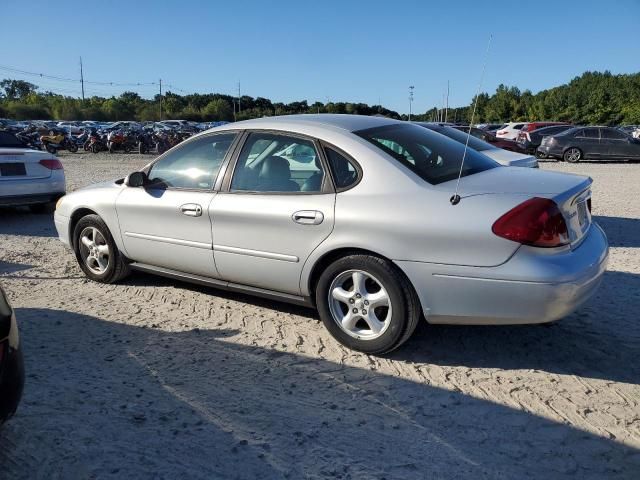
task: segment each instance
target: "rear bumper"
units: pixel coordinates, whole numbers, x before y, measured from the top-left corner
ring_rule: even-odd
[[[560,319],[578,308],[594,294],[602,279],[608,261],[608,244],[605,234],[595,222],[582,243],[575,249],[562,252],[552,252],[524,246],[519,248],[510,260],[500,266],[487,268],[481,267],[455,266],[401,261],[397,263],[410,279],[418,294],[427,320],[432,323],[499,325],[545,323]]]
[[[537,148],[537,151],[542,153],[546,155],[547,157],[558,158],[562,158],[563,154],[563,151],[561,147],[555,147],[547,145],[543,146],[542,145]]]
[[[54,170],[50,177],[33,179],[25,178],[17,178],[9,180],[4,180],[0,182],[0,205],[9,206],[13,206],[26,205],[38,203],[44,203],[56,200],[65,194],[66,188],[64,170]]]
[[[0,206],[18,206],[38,204],[53,202],[57,201],[60,198],[66,194],[63,192],[51,192],[53,193],[39,194],[18,195],[10,196],[0,196]]]

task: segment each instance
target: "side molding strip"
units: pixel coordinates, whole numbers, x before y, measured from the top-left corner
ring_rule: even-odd
[[[125,236],[135,238],[171,244],[191,247],[212,250],[212,244],[180,239],[165,237],[156,236],[144,234],[129,232],[124,232]]]
[[[256,257],[277,260],[295,263],[299,262],[299,258],[296,256],[277,253],[241,248],[221,245],[220,245],[213,245],[214,252],[220,252],[243,255]]]

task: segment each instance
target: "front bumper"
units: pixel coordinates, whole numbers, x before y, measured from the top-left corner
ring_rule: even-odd
[[[418,293],[426,318],[430,323],[499,325],[544,323],[557,320],[576,310],[594,294],[602,279],[608,261],[608,242],[602,229],[594,223],[580,245],[576,249],[556,252],[522,245],[509,261],[497,267],[479,267],[444,265],[403,261],[395,262],[407,275]]]
[[[66,216],[62,215],[56,210],[54,214],[54,221],[55,227],[58,233],[58,236],[60,240],[67,248],[71,248],[70,234],[69,230],[69,226],[70,218]]]

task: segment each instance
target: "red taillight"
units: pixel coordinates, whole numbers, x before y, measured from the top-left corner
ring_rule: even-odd
[[[43,159],[39,161],[39,164],[48,169],[53,170],[58,170],[63,169],[63,166],[59,159]]]
[[[493,233],[501,237],[523,244],[539,247],[556,247],[568,244],[569,240],[566,222],[556,203],[549,199],[534,197],[515,207],[497,220],[492,227]]]

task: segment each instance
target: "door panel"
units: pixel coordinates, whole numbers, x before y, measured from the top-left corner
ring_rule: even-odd
[[[221,278],[227,281],[294,294],[300,294],[300,276],[304,263],[313,250],[330,234],[333,228],[335,197],[334,193],[307,195],[288,194],[218,193],[211,204],[210,213],[213,220],[213,238],[215,262]]]
[[[115,202],[123,240],[127,256],[135,261],[210,277],[218,277],[212,250],[211,222],[207,212],[215,193],[208,191],[199,192],[161,189],[125,188]]]

